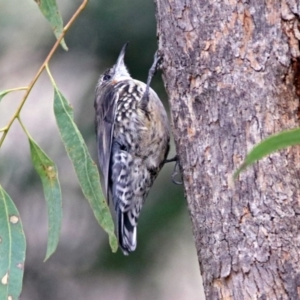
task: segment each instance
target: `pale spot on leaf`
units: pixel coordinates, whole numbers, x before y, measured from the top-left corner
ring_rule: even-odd
[[[13,300],[13,297],[12,296],[8,296],[7,300],[8,299],[9,300]]]
[[[10,221],[12,224],[16,224],[19,220],[19,217],[18,217],[14,215],[10,217]]]
[[[50,180],[55,178],[56,176],[55,170],[53,166],[48,166],[46,169],[47,175]]]
[[[24,264],[22,263],[18,263],[17,265],[17,269],[18,268],[22,270],[24,269]]]
[[[6,273],[1,280],[1,282],[3,285],[7,285],[8,281],[8,273]]]

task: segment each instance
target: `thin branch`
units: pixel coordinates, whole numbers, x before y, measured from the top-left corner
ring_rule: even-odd
[[[50,60],[55,52],[59,46],[61,41],[78,16],[84,9],[86,6],[88,2],[88,0],[83,0],[82,4],[81,4],[77,10],[73,15],[67,24],[64,28],[62,33],[60,37],[59,37],[47,56],[45,60],[29,85],[26,89],[26,91],[20,104],[15,113],[11,119],[6,127],[5,126],[6,130],[3,131],[3,134],[0,140],[0,147],[1,147],[6,136],[11,126],[15,120],[19,115],[32,89],[34,85]]]

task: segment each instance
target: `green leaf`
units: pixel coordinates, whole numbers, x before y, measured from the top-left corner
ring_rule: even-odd
[[[5,90],[1,92],[0,93],[0,100],[1,102],[2,98],[10,92],[12,91],[10,90]]]
[[[54,100],[54,110],[56,119],[63,143],[75,169],[82,190],[84,195],[88,200],[96,218],[99,223],[108,234],[111,248],[113,252],[116,252],[118,246],[116,237],[114,233],[114,225],[108,206],[101,190],[99,174],[96,164],[92,161],[86,145],[76,125],[73,120],[73,112],[71,106],[57,88],[58,87],[54,86],[55,91]]]
[[[300,144],[300,127],[292,130],[279,132],[279,134],[273,135],[264,140],[254,147],[247,156],[244,162],[239,169],[235,172],[234,177],[235,179],[239,175],[241,171],[242,171],[255,162],[260,159],[274,152],[285,148],[291,146]]]
[[[61,16],[57,5],[56,0],[35,0],[37,3],[41,11],[44,16],[50,23],[56,37],[57,38],[59,38],[63,32],[63,21]],[[62,48],[67,51],[68,49],[65,43],[64,39],[62,39],[61,44]]]
[[[48,237],[47,250],[45,260],[47,260],[55,251],[57,247],[59,240],[61,226],[62,220],[62,199],[60,185],[56,166],[53,162],[39,146],[33,139],[29,138],[31,157],[34,166],[41,179],[43,187],[45,197],[47,205],[48,217]]]
[[[0,299],[19,299],[22,288],[22,283],[24,268],[26,246],[26,242],[21,221],[18,210],[9,196],[0,185]]]

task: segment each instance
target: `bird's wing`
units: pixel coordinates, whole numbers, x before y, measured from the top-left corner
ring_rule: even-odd
[[[107,88],[104,92],[100,90],[96,91],[95,105],[96,115],[95,123],[96,127],[96,134],[98,154],[99,165],[103,176],[105,189],[105,195],[108,202],[109,202],[109,193],[108,189],[109,181],[109,170],[111,155],[112,142],[114,126],[115,118],[115,112],[117,105],[118,99],[118,95],[113,88]]]

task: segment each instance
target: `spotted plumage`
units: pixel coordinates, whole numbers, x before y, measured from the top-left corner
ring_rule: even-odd
[[[169,129],[166,111],[156,93],[149,87],[149,95],[145,96],[146,84],[131,77],[124,63],[124,57],[127,43],[122,49],[115,65],[100,76],[96,89],[95,103],[97,143],[99,164],[104,181],[104,187],[107,201],[112,200],[116,212],[119,244],[124,254],[128,254],[136,249],[137,223],[142,206],[155,179],[163,165],[169,150]]]

